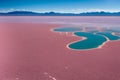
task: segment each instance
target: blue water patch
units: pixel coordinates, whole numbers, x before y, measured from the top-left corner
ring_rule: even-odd
[[[106,37],[110,40],[112,41],[115,40],[119,40],[120,38],[119,36],[113,35],[111,34],[113,33],[107,32],[99,32],[95,34],[97,34],[102,35]]]
[[[92,29],[86,29],[87,32],[82,32],[83,28],[75,27],[65,27],[63,28],[57,28],[53,30],[56,32],[73,32],[74,34],[75,35],[80,37],[84,37],[85,39],[74,42],[68,45],[68,46],[70,49],[81,50],[86,50],[90,49],[97,48],[103,44],[103,43],[107,41],[107,39],[111,40],[109,41],[120,40],[120,37],[116,35],[111,34],[114,32],[118,34],[120,33],[120,31],[119,30],[109,29],[111,30],[106,29],[105,31],[105,29],[101,32],[98,31],[100,30]]]
[[[87,39],[82,40],[69,44],[69,46],[68,47],[72,49],[83,50],[89,49],[96,48],[103,44],[105,42],[106,42],[107,39],[104,37],[96,34],[83,32],[75,32],[74,34],[77,36],[81,37],[85,37]]]
[[[65,27],[63,28],[55,28],[54,31],[57,32],[72,32],[81,31],[82,29],[83,28],[73,27]]]

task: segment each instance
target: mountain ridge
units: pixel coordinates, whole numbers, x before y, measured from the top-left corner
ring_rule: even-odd
[[[108,12],[103,12],[105,11],[97,12],[89,12],[74,14],[76,13],[63,13],[49,12],[41,13],[29,11],[11,11],[13,12],[1,13],[0,12],[0,16],[120,16],[120,12],[112,12],[114,13]]]

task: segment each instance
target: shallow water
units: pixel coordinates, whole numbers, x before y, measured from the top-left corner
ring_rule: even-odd
[[[118,35],[120,32],[119,28],[118,30],[114,28],[113,27],[108,29],[109,28],[103,27],[77,27],[79,26],[75,27],[74,28],[74,24],[73,27],[69,27],[55,28],[54,31],[57,32],[70,32],[75,33],[73,34],[80,37],[84,37],[86,39],[76,41],[69,44],[68,46],[70,49],[79,50],[85,50],[97,48],[100,46],[104,45],[102,44],[104,43],[109,40],[109,41],[113,41],[118,40],[120,39],[120,36]]]
[[[82,40],[69,44],[69,48],[73,49],[82,50],[89,49],[96,48],[103,44],[103,43],[107,41],[108,40],[104,37],[96,34],[83,32],[75,32],[74,34],[80,37],[84,37],[87,39]]]
[[[79,27],[64,27],[62,28],[55,28],[54,31],[57,32],[72,32],[81,31],[83,29]]]
[[[119,40],[120,38],[119,36],[113,35],[111,34],[113,33],[105,32],[99,32],[96,34],[102,35],[108,38],[108,39],[112,41],[115,40]]]

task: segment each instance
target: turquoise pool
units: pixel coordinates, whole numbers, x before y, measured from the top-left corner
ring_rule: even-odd
[[[64,27],[62,28],[55,28],[54,31],[57,32],[72,32],[81,31],[82,29],[83,28],[73,27]]]
[[[84,50],[89,49],[96,48],[103,44],[103,43],[107,41],[108,40],[104,37],[100,35],[91,33],[81,32],[75,32],[74,34],[77,36],[81,37],[85,37],[85,39],[83,40],[77,41],[70,44],[69,45],[68,47],[72,49]]]
[[[120,38],[119,36],[113,35],[111,34],[113,33],[107,32],[99,32],[95,34],[97,34],[102,35],[106,37],[110,40],[112,41],[115,40],[119,40]]]
[[[74,34],[75,35],[80,37],[84,37],[84,39],[82,40],[75,41],[70,43],[69,45],[68,43],[68,47],[71,49],[78,50],[87,50],[97,48],[103,44],[103,43],[107,41],[107,39],[111,40],[109,41],[120,40],[120,37],[115,35],[111,35],[113,34],[111,33],[115,31],[113,30],[114,31],[110,30],[105,30],[102,32],[97,31],[99,30],[94,29],[90,31],[89,30],[86,32],[82,32],[82,28],[76,27],[66,27],[64,28],[55,28],[54,31],[57,32],[73,32]]]

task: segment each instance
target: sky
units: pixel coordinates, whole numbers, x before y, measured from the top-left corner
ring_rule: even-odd
[[[89,12],[101,11],[112,12],[119,12],[120,10],[120,0],[0,0],[0,12],[5,12],[14,11],[18,10],[17,11],[21,10],[26,11],[43,12],[49,12],[51,11],[65,13],[74,13]]]

